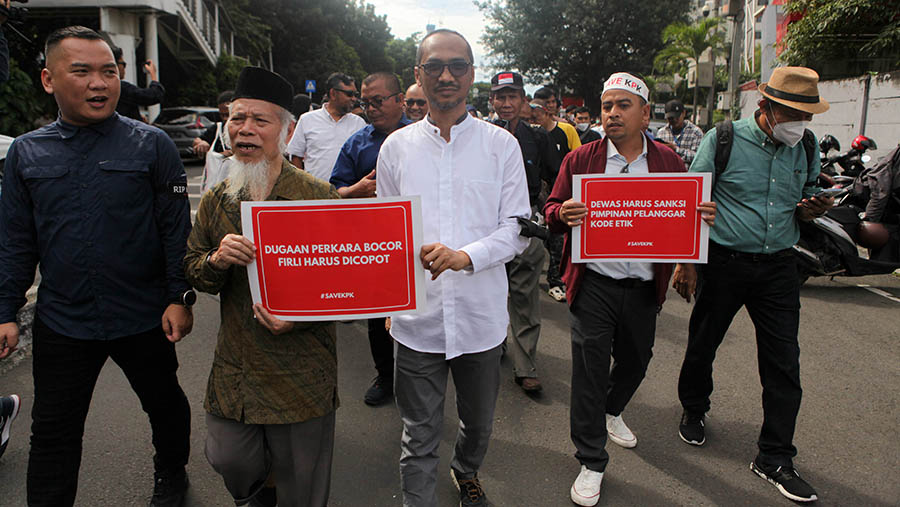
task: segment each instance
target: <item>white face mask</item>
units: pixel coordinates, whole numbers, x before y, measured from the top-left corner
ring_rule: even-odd
[[[789,122],[784,122],[773,125],[769,123],[771,130],[772,128],[774,138],[792,148],[800,142],[806,129],[810,122],[808,121],[793,121]],[[772,111],[770,105],[770,110],[774,119],[774,111]],[[766,120],[768,124],[768,114]]]
[[[582,131],[582,132],[587,130],[589,128],[590,124],[588,123],[577,123],[576,126],[577,130]]]

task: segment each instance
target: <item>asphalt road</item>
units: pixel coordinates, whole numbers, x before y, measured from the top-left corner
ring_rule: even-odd
[[[897,505],[900,501],[900,279],[890,276],[851,279],[813,279],[802,289],[801,334],[801,371],[804,394],[795,440],[799,453],[794,464],[818,491],[821,505]],[[762,418],[753,329],[744,310],[738,315],[718,353],[707,443],[703,448],[689,447],[676,436],[681,411],[676,394],[677,376],[684,350],[690,306],[672,292],[659,318],[654,355],[646,379],[623,415],[640,442],[632,451],[608,443],[611,459],[604,481],[599,505],[789,505],[789,501],[748,470]],[[539,370],[545,387],[542,397],[529,398],[513,383],[510,362],[505,360],[492,442],[480,476],[490,499],[497,506],[569,506],[568,490],[579,469],[568,432],[570,362],[567,306],[542,297],[543,330],[538,349]],[[395,506],[400,504],[398,462],[401,425],[393,405],[370,408],[361,399],[374,374],[363,323],[339,323],[339,389],[342,406],[338,409],[331,506]],[[152,450],[147,420],[120,370],[110,361],[99,379],[87,423],[77,505],[104,506],[145,505],[152,491]],[[187,506],[233,506],[221,480],[204,459],[205,430],[202,403],[218,325],[218,304],[213,296],[202,295],[195,309],[195,331],[178,345],[181,383],[192,405],[192,457],[188,469],[191,485]],[[0,463],[0,505],[24,505],[30,410],[33,395],[30,358],[0,378],[1,391],[21,394],[24,408],[13,426],[13,437]],[[457,424],[451,386],[445,412],[438,491],[441,507],[458,504],[447,472]],[[188,169],[197,182],[198,166]]]

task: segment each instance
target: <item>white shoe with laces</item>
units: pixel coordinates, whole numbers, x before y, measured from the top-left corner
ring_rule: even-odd
[[[596,505],[599,500],[601,484],[603,476],[603,472],[597,472],[588,469],[582,464],[580,473],[573,484],[570,493],[571,500],[576,504],[581,506],[590,507]]]
[[[637,441],[636,437],[626,425],[621,415],[617,416],[606,414],[606,423],[609,439],[620,446],[626,448],[633,448],[637,445]]]

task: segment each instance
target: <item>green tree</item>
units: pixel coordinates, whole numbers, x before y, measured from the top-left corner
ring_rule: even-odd
[[[217,96],[220,92],[234,88],[241,70],[250,63],[243,58],[224,54],[219,57],[215,67],[204,62],[194,70],[192,80],[182,80],[171,79],[166,81],[167,95],[166,107],[176,106],[203,105],[214,107]]]
[[[388,59],[391,63],[391,69],[400,79],[404,91],[415,82],[414,70],[416,50],[421,39],[419,31],[404,39],[397,39],[395,38],[388,42],[385,50]]]
[[[10,58],[9,80],[0,85],[0,133],[10,136],[15,137],[33,129],[33,121],[42,114],[45,104],[41,97],[36,94],[34,84],[27,74],[20,68],[15,58]]]
[[[691,0],[658,0],[640,4],[639,9],[632,0],[484,0],[475,2],[490,22],[482,38],[497,66],[519,69],[531,82],[550,82],[563,89],[570,89],[584,97],[589,107],[596,110],[605,78],[614,72],[628,70],[641,73],[650,73],[653,57],[662,46],[659,35],[664,27],[673,22],[683,19]]]
[[[870,70],[891,70],[900,64],[900,5],[897,0],[790,0],[786,6],[787,13],[800,18],[790,24],[782,41],[782,52],[778,58],[786,64],[822,68],[829,77],[841,77],[833,74],[854,75]]]
[[[678,75],[686,70],[685,61],[689,60],[699,67],[699,60],[702,54],[708,50],[712,53],[711,58],[713,62],[716,56],[722,52],[724,44],[724,36],[715,30],[720,22],[719,18],[707,18],[693,24],[678,22],[669,25],[662,31],[662,40],[665,45],[656,55],[654,59],[654,68],[664,73],[674,70]],[[697,108],[700,84],[695,84],[693,95],[694,122],[696,122]]]

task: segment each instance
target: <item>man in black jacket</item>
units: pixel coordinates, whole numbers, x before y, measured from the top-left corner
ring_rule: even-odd
[[[506,264],[509,286],[508,308],[510,317],[511,339],[508,340],[510,355],[513,361],[515,381],[527,393],[541,392],[542,386],[538,379],[535,361],[536,349],[541,327],[539,279],[544,261],[543,243],[540,239],[532,237],[529,245],[523,253]],[[532,127],[520,119],[519,115],[525,102],[522,75],[512,72],[501,72],[493,77],[491,83],[491,99],[493,107],[499,117],[498,123],[514,135],[520,144],[524,161],[530,201],[533,210],[532,218],[536,217],[543,204],[540,200],[542,181],[546,181],[551,187],[559,168],[560,162],[545,130]]]
[[[123,57],[123,52],[121,48],[114,48],[113,51],[121,81],[121,94],[116,110],[119,114],[136,120],[142,120],[139,107],[160,104],[165,94],[165,89],[158,79],[156,65],[150,60],[146,61],[143,68],[149,74],[150,82],[146,88],[140,88],[125,80],[125,70],[127,65]]]

